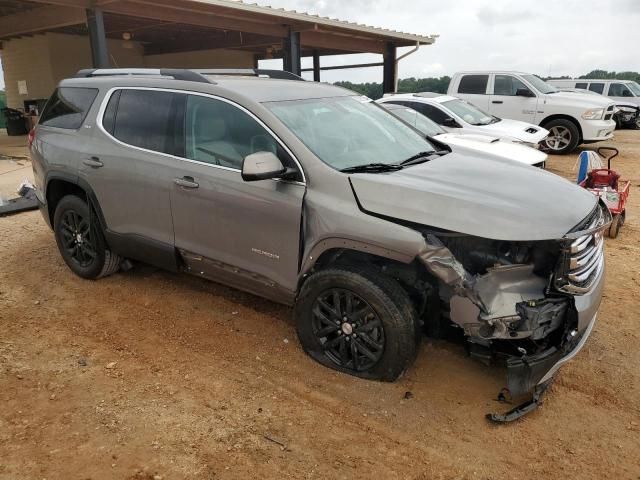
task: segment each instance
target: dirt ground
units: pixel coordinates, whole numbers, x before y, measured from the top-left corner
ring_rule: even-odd
[[[0,219],[0,479],[180,479],[303,478],[522,479],[583,478],[640,479],[640,216],[640,131],[621,131],[614,142],[623,152],[616,166],[633,183],[627,222],[617,240],[607,239],[608,280],[600,318],[584,350],[560,371],[541,409],[514,424],[495,426],[485,420],[484,413],[509,409],[493,400],[504,383],[503,371],[488,368],[466,357],[461,347],[425,339],[415,366],[394,384],[370,382],[339,374],[317,365],[300,350],[289,309],[213,283],[141,266],[97,282],[83,281],[69,271],[58,254],[52,234],[37,211]],[[576,154],[550,159],[549,166],[554,171],[572,178]],[[0,159],[0,193],[16,188],[1,173],[11,169]]]

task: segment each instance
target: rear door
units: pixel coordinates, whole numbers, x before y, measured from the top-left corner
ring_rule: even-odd
[[[175,163],[170,194],[176,245],[192,272],[270,298],[287,302],[296,289],[299,264],[302,203],[305,191],[302,172],[286,147],[255,117],[243,108],[224,99],[198,95],[187,95],[184,111],[184,160]],[[285,165],[299,170],[298,181],[269,180],[246,182],[240,177],[244,156],[261,151],[274,152]]]
[[[534,91],[515,76],[510,74],[497,74],[493,76],[493,90],[490,99],[490,108],[489,113],[497,117],[525,121],[531,123],[537,123],[535,120],[537,109],[538,98]],[[532,96],[524,96],[524,94],[530,95]]]
[[[452,94],[467,101],[484,111],[489,111],[489,97],[488,93],[489,81],[489,74],[462,74],[457,86],[457,91]]]
[[[91,144],[91,149],[80,162],[80,176],[89,183],[96,196],[105,218],[109,233],[117,241],[126,243],[135,242],[155,245],[163,251],[171,252],[173,248],[173,229],[171,216],[169,191],[174,149],[174,117],[173,112],[177,94],[167,91],[144,89],[122,88],[110,92],[97,119],[97,124]]]

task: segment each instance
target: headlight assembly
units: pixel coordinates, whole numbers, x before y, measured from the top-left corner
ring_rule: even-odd
[[[597,109],[590,109],[586,111],[582,114],[582,118],[586,120],[597,120],[602,119],[604,113],[604,109],[603,108],[599,108]]]

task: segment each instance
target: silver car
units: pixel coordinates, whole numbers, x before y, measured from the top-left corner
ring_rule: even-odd
[[[502,157],[470,151],[451,152],[444,144],[432,144],[421,134],[368,99],[342,88],[311,82],[263,77],[265,73],[173,70],[102,70],[79,72],[78,77],[62,81],[48,103],[30,141],[39,201],[45,220],[52,226],[60,253],[71,270],[83,278],[96,279],[113,273],[132,259],[175,271],[183,271],[293,306],[299,339],[306,352],[321,364],[363,378],[394,381],[412,365],[423,331],[439,338],[460,332],[471,354],[484,361],[507,363],[507,387],[513,396],[532,393],[532,399],[508,413],[490,417],[499,421],[510,421],[533,409],[559,367],[581,349],[594,326],[604,283],[603,231],[610,222],[609,212],[592,194],[555,175]]]

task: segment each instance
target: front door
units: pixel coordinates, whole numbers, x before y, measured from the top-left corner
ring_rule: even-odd
[[[523,121],[537,125],[536,119],[538,99],[533,91],[515,76],[506,74],[494,74],[493,93],[490,98],[490,108],[489,112],[496,117]],[[531,96],[523,96],[527,91]]]
[[[305,191],[301,171],[298,181],[270,180],[247,182],[241,178],[242,161],[247,155],[261,151],[270,151],[276,154],[285,165],[299,170],[291,155],[266,127],[241,107],[221,99],[197,95],[186,95],[184,137],[184,161],[177,160],[172,180],[171,203],[176,245],[191,272],[245,290],[279,301],[289,302],[296,289],[299,264],[302,203]]]

